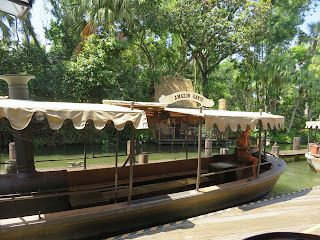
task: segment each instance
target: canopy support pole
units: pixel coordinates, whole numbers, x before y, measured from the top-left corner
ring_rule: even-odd
[[[199,123],[198,140],[198,160],[197,173],[196,190],[199,191],[200,183],[201,167],[201,155],[202,139],[202,117],[199,118]],[[202,105],[200,108],[200,113],[202,113]]]
[[[264,159],[266,159],[266,153],[267,155],[266,151],[266,147],[267,135],[267,130],[265,130],[264,133]]]
[[[186,127],[185,134],[185,140],[186,154],[186,158],[188,161],[188,137],[189,123],[188,124],[189,120],[188,115],[187,117]]]
[[[118,153],[119,137],[119,132],[120,131],[116,130],[116,147],[115,151],[116,149],[115,156],[115,204],[117,201],[117,195],[118,179]]]
[[[315,144],[317,141],[317,133],[318,127],[316,127],[315,130],[315,134],[314,139],[315,137],[314,142]]]
[[[92,158],[96,157],[95,156],[95,147],[94,140],[91,138],[92,154]]]
[[[262,146],[261,142],[262,138],[261,139],[262,131],[262,122],[263,121],[259,120],[259,143],[258,150],[259,148],[258,163],[257,176],[259,176],[260,172],[261,158]]]
[[[266,155],[267,155],[266,151],[267,137],[267,128],[264,132],[264,158],[266,161]],[[265,107],[265,113],[269,112],[268,111],[268,107],[266,105]]]
[[[0,128],[0,164],[1,162],[1,155],[2,147],[1,149],[2,141],[2,132]],[[1,173],[1,163],[0,165],[0,175]],[[1,128],[1,124],[0,126]]]
[[[128,203],[130,206],[132,198],[133,182],[133,170],[134,152],[134,141],[135,129],[132,121],[131,125],[130,134],[130,169],[129,184],[129,188]],[[134,108],[134,102],[131,102],[131,110],[135,109]]]
[[[84,137],[84,169],[87,169],[87,160],[86,162],[87,158],[87,154],[86,141],[86,137]]]

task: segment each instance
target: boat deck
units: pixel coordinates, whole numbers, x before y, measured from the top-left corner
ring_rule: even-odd
[[[304,157],[305,155],[306,152],[307,154],[307,149],[301,149],[299,150],[281,150],[279,153],[280,158],[289,158],[300,157]]]
[[[320,210],[319,200],[320,196],[320,186],[315,188],[303,190],[295,193],[287,194],[274,198],[264,199],[232,208],[172,223],[141,230],[136,232],[129,233],[114,237],[108,238],[108,240],[125,239],[140,239],[165,240],[202,239],[241,240],[255,235],[272,232],[290,232],[307,233],[315,235],[320,235],[320,218],[319,214]]]

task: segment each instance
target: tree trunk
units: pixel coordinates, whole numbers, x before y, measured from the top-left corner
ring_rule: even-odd
[[[259,93],[259,86],[258,81],[256,81],[256,85],[255,88],[256,86],[255,92],[256,90],[256,94],[257,98],[256,96],[255,106],[255,110],[259,109],[259,102],[260,104],[259,98],[260,94]],[[248,112],[250,110],[250,106],[247,110]]]
[[[307,116],[308,120],[311,120],[312,116],[312,100],[309,100],[308,107]]]
[[[207,93],[206,95],[205,90],[207,83],[208,71],[207,66],[208,68],[207,62],[207,58],[202,55],[201,57],[202,65],[201,73],[202,77],[202,87],[201,94],[202,94],[206,97],[207,97]]]
[[[30,42],[27,29],[25,23],[26,22],[22,22],[23,30],[26,40],[28,44],[28,46],[30,46]]]
[[[291,119],[287,130],[287,135],[288,135],[292,126],[295,116],[296,111],[299,105],[301,97],[303,92],[303,88],[301,86],[299,90],[299,95],[294,109],[292,113]]]
[[[277,97],[278,93],[277,95],[278,89],[278,76],[275,76],[274,81],[274,89],[276,92],[276,94],[274,94],[272,102],[273,104],[272,109],[272,113],[276,114],[277,110]]]
[[[33,39],[36,46],[36,47],[41,48],[39,41],[37,39],[36,35],[34,31],[34,29],[31,23],[29,16],[27,16],[29,15],[25,16],[25,20],[30,33]]]
[[[201,94],[202,94],[207,97],[207,95],[208,94],[204,93],[205,87],[206,89],[207,79],[207,75],[206,71],[203,70],[201,73],[202,77],[202,85]]]
[[[316,39],[314,39],[313,42],[312,56],[315,56],[316,54],[316,49],[318,44],[318,40]]]

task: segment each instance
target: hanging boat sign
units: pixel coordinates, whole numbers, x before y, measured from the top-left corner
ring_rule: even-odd
[[[199,103],[203,106],[207,107],[211,107],[215,104],[214,103],[212,99],[208,99],[205,97],[197,93],[185,91],[181,91],[183,92],[177,92],[167,96],[162,95],[159,99],[159,102],[167,104],[171,104],[182,100],[189,100],[194,101]]]

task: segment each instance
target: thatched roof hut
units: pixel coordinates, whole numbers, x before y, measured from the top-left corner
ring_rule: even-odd
[[[160,77],[160,84],[156,83],[154,85],[154,102],[158,102],[160,97],[163,95],[170,95],[176,92],[185,91],[194,92],[194,88],[190,79],[184,79],[169,77]],[[196,108],[198,103],[190,101],[186,100],[183,100],[169,105],[168,107],[185,108]]]

